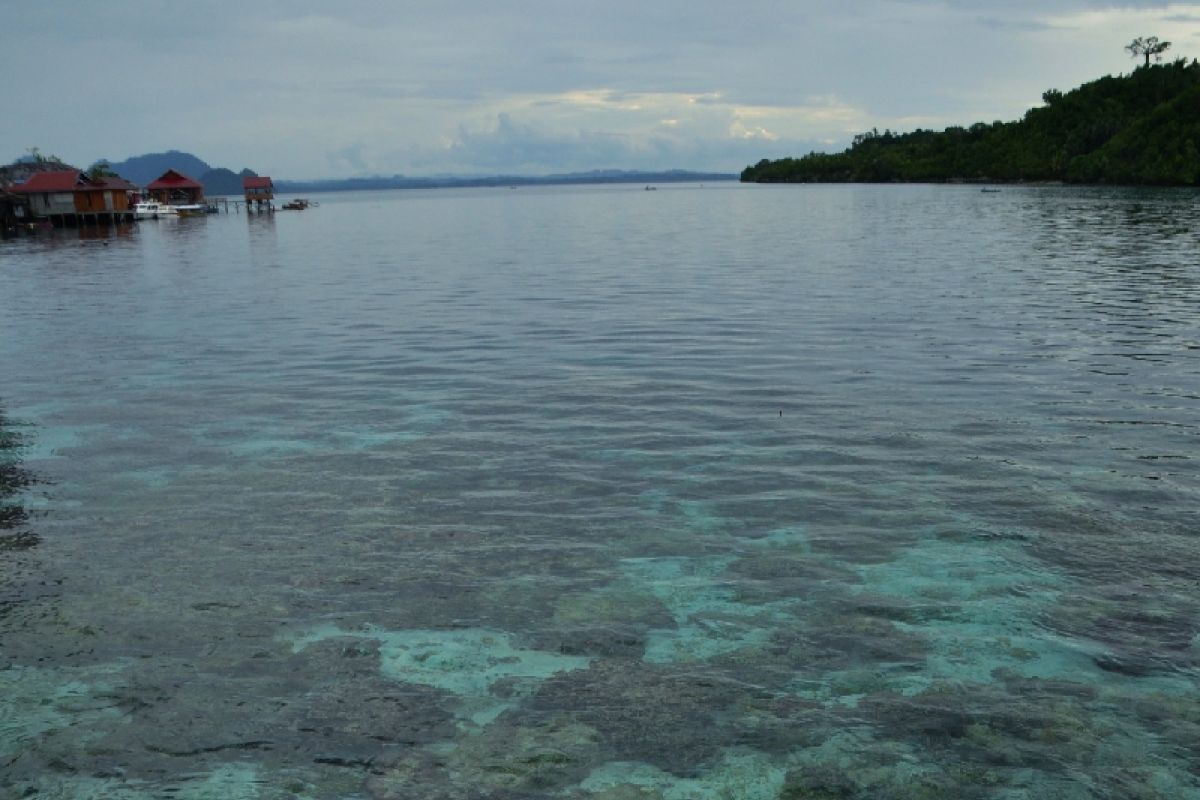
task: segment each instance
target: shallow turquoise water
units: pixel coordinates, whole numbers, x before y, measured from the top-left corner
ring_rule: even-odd
[[[1192,192],[1030,188],[983,194],[970,187],[780,187],[691,185],[340,194],[303,213],[149,222],[124,231],[71,232],[0,242],[0,796],[128,798],[550,798],[610,800],[721,798],[1200,798],[1200,476],[1195,458],[1200,404],[1200,202]]]

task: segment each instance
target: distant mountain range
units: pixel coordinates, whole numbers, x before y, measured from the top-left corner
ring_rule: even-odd
[[[299,181],[283,179],[274,179],[277,194],[362,190],[590,184],[707,182],[737,181],[738,174],[679,170],[653,171],[618,170],[594,170],[538,176],[507,175],[491,176],[450,176],[412,177],[401,175]],[[100,160],[108,165],[108,169],[137,186],[145,187],[171,169],[199,181],[208,196],[240,196],[243,192],[243,178],[257,176],[256,172],[248,168],[235,172],[227,168],[212,166],[194,154],[176,150],[139,155],[120,161]],[[7,167],[0,167],[0,184],[22,180],[29,172],[52,168],[77,169],[52,156],[37,162],[31,157],[23,157]]]
[[[651,183],[736,181],[739,176],[729,173],[692,172],[682,170],[652,171],[596,170],[585,172],[567,173],[542,176],[485,176],[465,177],[443,176],[419,178],[400,175],[344,179],[305,181],[274,180],[277,191],[290,193],[356,190],[511,186],[630,183]]]
[[[274,181],[278,193],[289,193],[356,190],[491,186],[617,183],[659,183],[705,181],[734,181],[739,176],[731,173],[694,172],[681,170],[657,171],[596,170],[587,172],[567,173],[536,177],[514,176],[457,177],[453,176],[411,177],[401,175],[302,181],[279,179]],[[214,167],[191,153],[172,150],[167,152],[139,155],[117,162],[107,162],[114,172],[137,185],[144,186],[158,178],[170,168],[201,181],[207,195],[213,196],[242,194],[242,177],[258,175],[248,168],[236,173],[226,168]]]

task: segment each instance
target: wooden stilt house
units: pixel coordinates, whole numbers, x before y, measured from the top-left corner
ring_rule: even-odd
[[[273,182],[269,176],[248,176],[243,178],[244,197],[248,210],[253,203],[257,210],[262,210],[264,205],[270,210],[274,194]]]
[[[137,188],[120,177],[91,178],[79,169],[36,172],[25,181],[12,187],[10,191],[27,198],[30,213],[35,217],[45,218],[58,225],[75,224],[102,224],[133,219],[128,195]]]
[[[189,205],[200,204],[204,202],[204,190],[201,183],[173,169],[168,171],[154,181],[147,185],[146,190],[152,198],[162,203],[173,205]]]

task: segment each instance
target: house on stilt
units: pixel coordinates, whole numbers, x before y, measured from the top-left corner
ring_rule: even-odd
[[[157,179],[146,186],[146,191],[153,199],[165,204],[177,206],[185,205],[195,205],[204,203],[204,190],[201,183],[175,170],[170,169]]]
[[[244,198],[248,210],[252,207],[261,212],[265,204],[267,210],[273,210],[272,202],[274,195],[273,182],[269,176],[245,176],[243,180]]]
[[[23,182],[10,187],[10,192],[26,198],[29,212],[33,217],[47,219],[56,226],[106,224],[133,221],[129,195],[136,190],[135,186],[117,176],[92,178],[79,169],[36,172]]]

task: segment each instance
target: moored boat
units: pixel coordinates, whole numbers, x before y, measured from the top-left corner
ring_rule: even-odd
[[[156,201],[145,201],[136,203],[134,207],[134,215],[135,219],[157,219],[161,217],[178,216],[178,211],[176,207]]]

